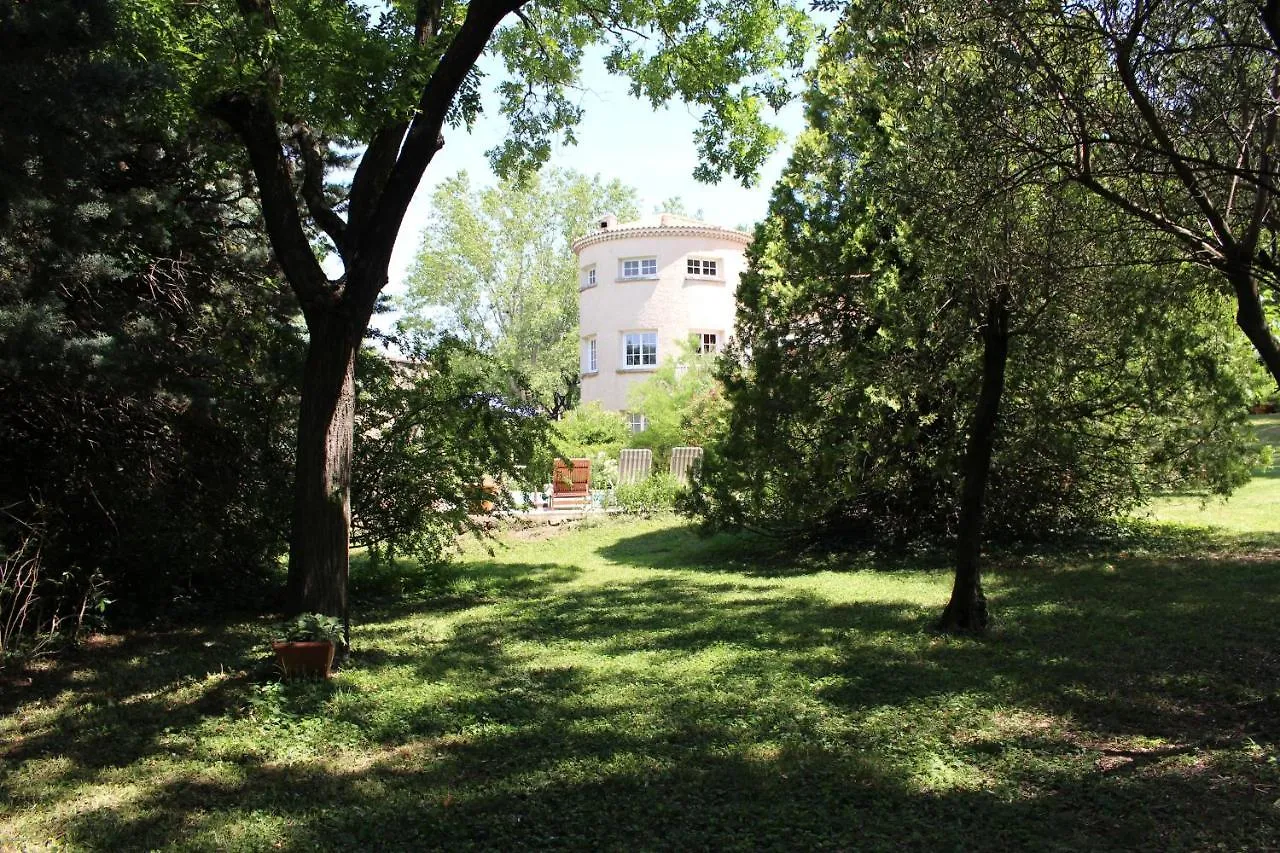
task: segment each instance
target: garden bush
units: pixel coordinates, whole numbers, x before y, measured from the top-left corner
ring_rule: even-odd
[[[617,490],[617,504],[624,512],[635,513],[647,513],[675,510],[677,500],[686,489],[675,477],[665,472],[658,472],[638,483],[620,485]]]

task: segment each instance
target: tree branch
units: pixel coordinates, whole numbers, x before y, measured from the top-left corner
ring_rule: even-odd
[[[416,11],[415,34],[415,41],[420,47],[426,45],[428,41],[438,35],[440,28],[440,10],[441,4],[440,0],[418,0]]]
[[[1241,243],[1243,251],[1252,258],[1256,255],[1258,241],[1273,199],[1273,193],[1269,187],[1258,186],[1255,190],[1254,202],[1249,223]],[[1259,170],[1264,173],[1271,168],[1273,147],[1277,136],[1277,114],[1275,109],[1270,109],[1265,120],[1262,143],[1259,147],[1260,153]],[[1273,103],[1280,92],[1280,63],[1273,65],[1268,93]]]
[[[1218,266],[1226,260],[1221,247],[1203,236],[1172,221],[1136,203],[1127,197],[1106,186],[1088,173],[1082,172],[1075,177],[1076,182],[1133,216],[1146,222],[1162,232],[1174,237],[1190,247],[1196,252],[1208,255],[1213,265]]]
[[[360,271],[385,269],[389,262],[399,227],[428,164],[443,144],[442,128],[458,91],[483,52],[491,35],[505,16],[528,0],[474,0],[468,6],[465,19],[424,88],[398,156],[355,250],[354,264]],[[357,274],[352,283],[359,282],[360,291],[348,295],[362,307],[371,307],[385,281]]]
[[[347,217],[348,239],[354,244],[358,244],[373,213],[378,199],[396,162],[402,140],[409,125],[406,120],[383,126],[373,137],[361,158],[352,181],[348,197],[348,213]]]
[[[232,92],[220,96],[208,107],[211,113],[225,122],[239,135],[246,148],[257,182],[267,232],[276,255],[306,314],[339,298],[342,292],[328,281],[307,240],[293,191],[291,170],[276,130],[275,117],[261,99],[244,93]]]
[[[1276,53],[1280,55],[1280,0],[1266,0],[1266,4],[1258,8],[1262,24],[1272,41]]]
[[[311,216],[337,247],[339,254],[345,258],[346,249],[347,223],[334,211],[325,196],[324,189],[325,164],[320,141],[316,139],[311,129],[305,122],[300,121],[293,124],[293,137],[301,154],[303,165],[302,195]]]
[[[1174,172],[1206,219],[1220,244],[1225,248],[1231,246],[1234,242],[1229,226],[1180,154],[1175,144],[1137,80],[1133,63],[1133,50],[1140,33],[1140,22],[1146,18],[1135,12],[1134,23],[1125,39],[1115,41],[1116,66],[1123,85],[1143,122],[1151,133]]]

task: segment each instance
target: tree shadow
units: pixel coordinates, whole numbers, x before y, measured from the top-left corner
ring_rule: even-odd
[[[13,715],[23,706],[55,705],[64,694],[74,694],[74,701],[38,730],[9,745],[2,754],[8,762],[55,752],[73,763],[87,777],[103,767],[128,765],[165,750],[160,741],[163,733],[227,711],[239,704],[250,681],[259,675],[268,649],[264,637],[250,626],[210,623],[178,630],[151,633],[139,631],[123,635],[90,638],[85,645],[63,658],[56,667],[38,672],[29,687],[0,696],[0,712]]]
[[[611,562],[648,568],[730,574],[756,578],[782,578],[816,574],[821,572],[866,569],[888,572],[940,567],[946,564],[946,554],[936,549],[903,549],[876,551],[854,549],[834,541],[817,541],[799,546],[783,537],[774,537],[748,532],[703,534],[692,523],[629,536],[597,549],[600,555]]]
[[[353,675],[385,692],[404,685],[424,688],[395,704],[345,683],[273,690],[269,721],[336,734],[332,750],[287,760],[218,753],[226,773],[158,774],[131,802],[83,807],[61,824],[67,844],[147,849],[174,844],[309,849],[863,849],[867,850],[1152,849],[1256,848],[1280,842],[1274,818],[1280,671],[1274,606],[1280,603],[1280,563],[1269,561],[1111,555],[1050,562],[1028,558],[997,565],[990,588],[1000,627],[987,641],[937,637],[926,631],[934,610],[906,602],[832,600],[733,568],[728,541],[695,558],[692,575],[669,572],[614,585],[565,586],[580,570],[555,564],[491,565],[502,589],[476,607],[454,600],[440,634],[424,634],[409,603],[378,611],[380,622],[358,626]],[[247,688],[232,681],[195,692],[174,670],[147,672],[144,637],[122,642],[90,681],[64,680],[59,687],[84,696],[6,759],[66,758],[65,778],[96,782],[111,768],[150,761],[166,748],[165,729],[190,729],[203,720],[242,721]],[[675,570],[674,539],[627,541],[628,561]],[[109,697],[133,703],[128,714],[97,706]],[[137,746],[111,744],[132,725]],[[113,666],[134,679],[116,690]],[[339,732],[359,733],[354,744],[335,741]],[[13,794],[14,781],[0,777],[0,792]],[[1252,753],[1235,747],[1251,737]]]
[[[581,567],[556,563],[512,563],[494,559],[452,565],[442,589],[397,597],[358,601],[354,608],[353,619],[364,624],[395,621],[425,613],[457,612],[482,604],[506,598],[528,598],[541,596],[581,575]],[[377,627],[371,627],[362,635],[374,640],[379,636]]]

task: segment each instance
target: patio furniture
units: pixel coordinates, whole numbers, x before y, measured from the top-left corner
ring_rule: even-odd
[[[620,451],[618,485],[626,485],[640,482],[649,477],[652,467],[652,452],[648,449],[625,449]]]
[[[688,485],[692,468],[699,463],[703,455],[703,447],[676,447],[672,449],[670,464],[670,473],[681,485]]]
[[[563,459],[556,459],[553,464],[552,485],[552,492],[549,509],[586,509],[590,499],[590,478],[591,460],[584,458],[570,459],[568,466]]]

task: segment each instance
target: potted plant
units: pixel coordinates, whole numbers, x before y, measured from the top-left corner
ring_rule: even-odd
[[[309,677],[329,678],[336,646],[342,636],[342,626],[338,618],[315,613],[300,615],[282,626],[283,639],[271,643],[284,678]]]

